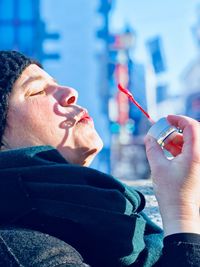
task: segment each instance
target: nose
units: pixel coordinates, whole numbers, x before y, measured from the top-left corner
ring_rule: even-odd
[[[64,106],[76,104],[78,97],[78,93],[74,88],[70,87],[61,86],[58,91],[59,91],[59,96],[60,94],[59,99],[60,105],[66,107]]]

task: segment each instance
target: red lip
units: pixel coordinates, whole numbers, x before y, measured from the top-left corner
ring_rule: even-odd
[[[77,122],[85,122],[83,121],[87,122],[89,121],[93,122],[93,119],[89,116],[88,112],[84,111],[79,121]]]

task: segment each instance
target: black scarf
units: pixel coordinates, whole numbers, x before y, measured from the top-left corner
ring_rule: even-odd
[[[111,176],[93,169],[72,164],[68,164],[56,150],[50,147],[32,147],[22,149],[12,150],[5,152],[0,152],[0,225],[13,225],[37,230],[57,237],[65,241],[75,247],[83,256],[86,262],[95,266],[129,266],[134,263],[138,266],[152,266],[157,261],[160,256],[162,247],[162,231],[141,213],[145,203],[144,198],[140,193],[119,182]]]

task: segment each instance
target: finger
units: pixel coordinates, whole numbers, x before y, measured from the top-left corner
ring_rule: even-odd
[[[145,138],[146,153],[149,163],[151,167],[158,164],[158,158],[160,164],[162,160],[165,161],[166,159],[165,157],[162,149],[155,139],[152,136],[148,135]]]
[[[169,123],[179,128],[183,131],[183,143],[184,141],[182,152],[189,155],[192,157],[199,157],[200,143],[200,123],[197,121],[191,118],[184,116],[174,115],[170,115],[166,118],[168,119]]]
[[[168,114],[167,119],[169,122],[171,124],[182,130],[183,130],[190,124],[194,124],[198,125],[199,123],[199,122],[189,117],[181,115],[169,115]]]

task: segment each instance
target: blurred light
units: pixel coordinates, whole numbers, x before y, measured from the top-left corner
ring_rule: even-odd
[[[126,32],[122,34],[114,34],[109,36],[109,48],[114,50],[117,49],[127,49],[132,48],[135,42],[135,36],[130,32]]]
[[[116,122],[112,122],[110,125],[110,130],[112,134],[119,134],[120,130],[120,125]]]
[[[114,121],[116,122],[118,118],[118,109],[117,104],[115,98],[110,98],[108,104],[108,113],[109,119],[110,121]]]
[[[126,122],[125,127],[127,131],[127,133],[132,134],[134,133],[135,129],[135,124],[134,120],[129,119],[127,123]]]

